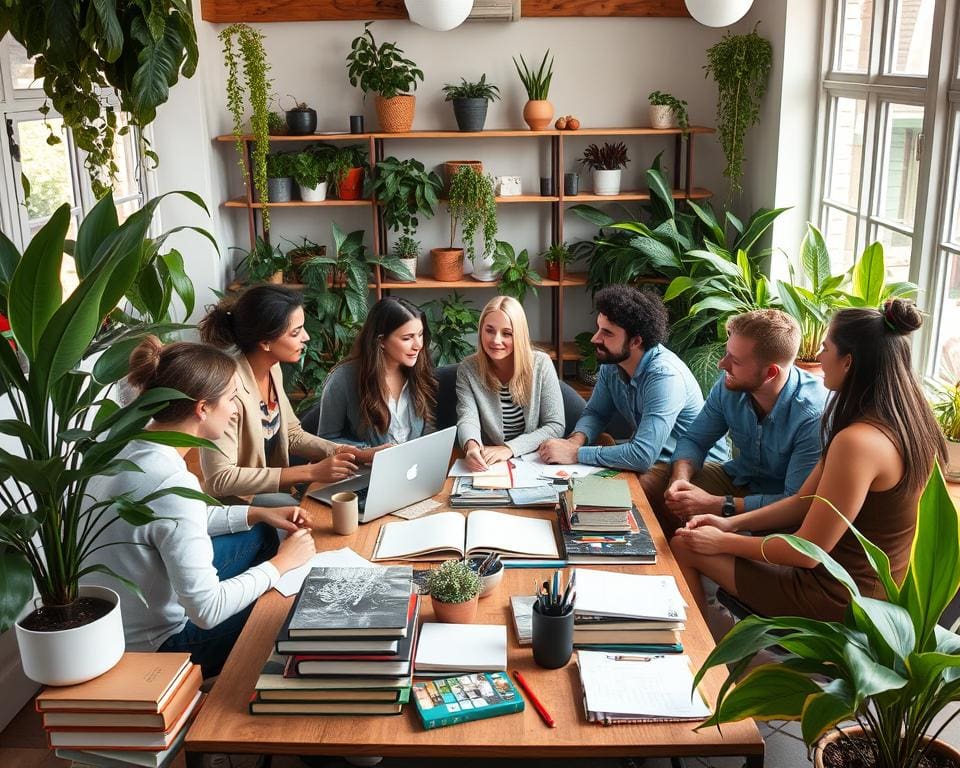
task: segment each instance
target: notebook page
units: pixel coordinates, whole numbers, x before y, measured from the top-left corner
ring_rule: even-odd
[[[379,560],[398,559],[406,556],[450,550],[463,554],[466,519],[460,512],[442,512],[415,520],[386,523],[381,530],[374,559]]]
[[[487,510],[474,510],[469,513],[466,538],[466,551],[495,550],[505,553],[515,553],[527,556],[537,556],[555,559],[559,557],[552,521],[534,518],[529,518]]]
[[[686,621],[685,604],[677,587],[675,579],[671,576],[630,574],[591,569],[577,569],[577,593],[575,612],[581,613],[667,621]]]

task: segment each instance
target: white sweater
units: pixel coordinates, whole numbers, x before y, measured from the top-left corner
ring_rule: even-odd
[[[102,522],[114,519],[94,546],[117,543],[94,552],[83,567],[99,562],[139,585],[148,605],[116,580],[100,572],[85,576],[82,582],[110,587],[119,593],[127,650],[155,650],[169,637],[178,633],[190,620],[202,628],[211,628],[244,609],[275,584],[281,574],[267,561],[235,577],[220,582],[213,561],[212,536],[249,530],[246,505],[208,507],[200,501],[169,495],[150,503],[155,515],[167,518],[136,527],[117,517],[112,507],[105,512]],[[131,461],[143,470],[93,478],[87,489],[91,499],[102,500],[128,493],[135,501],[163,488],[182,487],[200,491],[200,485],[175,448],[134,440],[117,457]]]

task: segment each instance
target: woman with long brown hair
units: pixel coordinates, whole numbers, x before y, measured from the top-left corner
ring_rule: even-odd
[[[883,309],[850,309],[839,311],[832,320],[820,354],[825,386],[834,393],[822,417],[823,456],[797,494],[768,506],[728,518],[711,515],[695,516],[670,542],[698,604],[706,606],[700,575],[707,576],[756,612],[767,616],[790,615],[839,621],[849,601],[849,592],[821,566],[782,540],[738,535],[739,531],[789,530],[821,547],[849,572],[865,596],[883,598],[885,594],[848,522],[888,555],[894,579],[901,580],[909,562],[919,500],[935,460],[946,458],[946,445],[911,367],[909,335],[922,325],[921,315],[912,303],[897,299],[886,302]]]
[[[401,443],[433,430],[437,385],[429,349],[430,337],[425,315],[417,306],[402,298],[384,297],[372,307],[349,355],[331,371],[325,382],[321,401],[318,434],[322,438],[364,447]]]

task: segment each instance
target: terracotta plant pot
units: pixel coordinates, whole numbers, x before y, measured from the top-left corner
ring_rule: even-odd
[[[463,166],[469,166],[482,175],[483,173],[483,165],[482,161],[474,160],[454,160],[454,161],[444,161],[444,173],[446,184],[446,190],[449,191],[450,185],[455,174]]]
[[[338,197],[343,200],[353,200],[360,199],[363,185],[363,168],[353,168],[348,171],[346,176],[339,186]]]
[[[546,267],[546,274],[548,279],[553,280],[560,280],[560,266],[559,262],[551,261],[545,263]]]
[[[381,130],[388,133],[400,133],[410,131],[414,120],[415,106],[415,95],[403,95],[387,98],[377,95],[375,99],[375,105]]]
[[[813,761],[815,768],[825,768],[824,753],[828,746],[838,741],[841,737],[840,733],[835,729],[822,737],[813,748]],[[956,765],[960,765],[960,752],[945,742],[936,739],[931,752],[952,761]],[[843,734],[855,737],[864,736],[864,730],[858,726],[851,726],[841,729]],[[858,768],[857,765],[850,768]]]
[[[479,600],[479,594],[471,600],[459,603],[448,603],[442,602],[432,597],[431,599],[434,612],[434,617],[436,621],[444,623],[467,624],[473,623],[476,619]]]
[[[554,108],[551,102],[544,100],[528,100],[523,109],[523,118],[532,131],[540,131],[549,129],[554,115]]]
[[[442,282],[455,282],[463,278],[464,264],[464,249],[448,248],[431,248],[432,270],[435,279]]]
[[[806,361],[796,360],[795,363],[798,368],[821,378],[823,378],[823,372],[821,364],[815,361]]]
[[[275,271],[269,278],[267,282],[273,284],[282,284],[284,281],[284,275],[283,271]]]

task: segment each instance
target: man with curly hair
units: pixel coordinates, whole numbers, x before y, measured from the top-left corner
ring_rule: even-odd
[[[636,471],[649,498],[648,483],[657,482],[661,500],[676,444],[703,407],[703,397],[695,378],[681,359],[664,346],[668,333],[668,313],[659,294],[623,285],[613,285],[600,290],[595,297],[597,331],[592,338],[600,368],[592,396],[569,438],[548,440],[541,444],[539,454],[545,462],[563,464],[580,463]],[[632,426],[633,434],[629,440],[617,445],[593,445],[617,412]],[[728,458],[725,446],[719,442],[706,451],[714,462]]]

